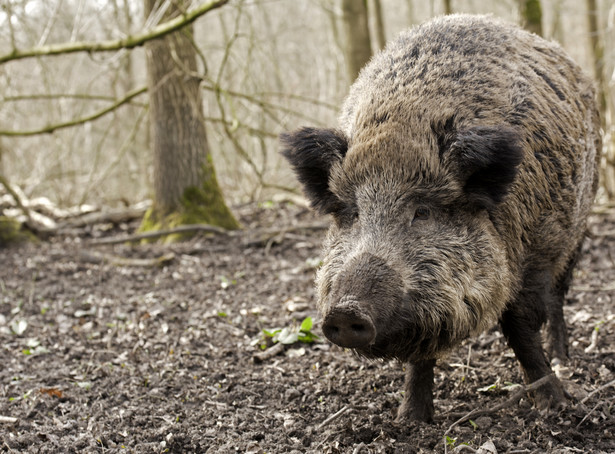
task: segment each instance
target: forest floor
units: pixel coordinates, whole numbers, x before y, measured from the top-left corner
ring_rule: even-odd
[[[497,327],[464,343],[436,368],[435,403],[436,415],[434,424],[396,425],[393,417],[402,397],[403,364],[363,360],[324,341],[286,345],[277,355],[262,359],[263,330],[297,326],[307,317],[315,319],[314,332],[320,334],[312,279],[319,260],[323,229],[293,230],[299,224],[327,222],[294,205],[246,207],[235,210],[247,230],[237,237],[201,235],[183,243],[93,246],[91,239],[131,232],[135,225],[101,226],[68,232],[43,242],[0,250],[0,453],[118,453],[429,453],[433,452],[532,453],[615,453],[615,211],[592,215],[590,223],[592,238],[588,238],[565,309],[570,335],[570,361],[557,370],[572,399],[560,413],[541,414],[515,385],[523,382],[517,363]],[[270,226],[287,231],[272,238],[257,229]],[[162,266],[150,266],[137,260],[163,257]],[[461,423],[454,422],[476,408],[484,411]]]

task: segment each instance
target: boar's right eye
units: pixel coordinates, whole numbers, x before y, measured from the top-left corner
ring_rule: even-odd
[[[333,213],[333,217],[337,225],[341,228],[349,228],[357,222],[359,218],[359,213],[356,209],[346,208]]]
[[[418,206],[415,211],[414,216],[412,223],[417,222],[415,221],[420,221],[429,219],[431,213],[429,208],[425,206]]]

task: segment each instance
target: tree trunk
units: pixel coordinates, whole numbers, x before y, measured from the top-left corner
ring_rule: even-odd
[[[146,216],[142,225],[142,230],[150,230],[182,224],[207,223],[231,229],[239,227],[225,203],[217,181],[208,146],[203,111],[203,106],[200,85],[201,79],[198,74],[195,48],[192,40],[193,30],[191,25],[179,31],[146,44],[146,55],[150,118],[151,142],[154,155],[154,201],[152,209]],[[171,2],[162,20],[166,20],[178,15],[181,10],[188,2],[184,0]],[[145,17],[150,15],[157,1],[145,0]]]
[[[522,24],[525,29],[536,34],[541,36],[543,35],[542,28],[542,12],[541,5],[539,0],[520,0],[520,5],[522,20]]]
[[[607,84],[604,75],[604,47],[602,43],[600,29],[598,23],[598,13],[596,0],[587,0],[589,33],[591,49],[593,54],[592,57],[593,62],[594,76],[597,83],[598,98],[602,121],[603,128],[605,127],[604,120],[605,122],[606,102],[605,87]]]
[[[448,15],[453,14],[452,5],[452,0],[444,0],[444,11],[445,15]]]
[[[367,0],[341,0],[343,27],[346,40],[345,47],[345,54],[348,78],[351,83],[355,80],[361,69],[371,57],[371,46],[368,23]]]
[[[408,27],[414,25],[415,21],[414,7],[413,0],[406,0],[407,12],[406,14]]]
[[[594,77],[596,82],[596,88],[598,101],[601,117],[602,127],[605,132],[605,164],[601,177],[603,186],[609,199],[615,198],[615,139],[613,139],[613,134],[614,130],[608,127],[613,128],[612,119],[612,110],[607,107],[607,94],[609,90],[608,76],[605,72],[605,57],[604,46],[601,34],[601,28],[598,22],[599,15],[598,6],[596,0],[587,0],[588,26],[592,56]]]
[[[372,10],[372,14],[374,27],[374,31],[375,45],[377,50],[384,48],[386,41],[384,22],[382,13],[381,0],[371,0]]]

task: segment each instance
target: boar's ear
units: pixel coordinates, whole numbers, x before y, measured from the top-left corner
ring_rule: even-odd
[[[306,128],[289,133],[285,133],[280,136],[283,147],[282,154],[290,163],[294,170],[300,183],[313,208],[317,211],[323,213],[331,213],[337,211],[340,207],[340,201],[331,191],[329,187],[329,176],[332,165],[344,159],[348,146],[347,140],[342,132],[332,129]]]
[[[457,132],[455,139],[450,148],[451,158],[457,163],[464,190],[470,201],[483,208],[490,209],[502,201],[508,192],[517,174],[519,165],[523,158],[523,153],[518,132],[508,126],[479,126]]]

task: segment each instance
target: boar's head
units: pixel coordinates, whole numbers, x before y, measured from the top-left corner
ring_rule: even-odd
[[[468,336],[489,327],[500,315],[511,293],[511,282],[504,245],[492,216],[513,186],[523,153],[517,132],[506,126],[477,126],[461,129],[453,128],[450,120],[439,125],[431,125],[426,133],[412,137],[400,132],[400,126],[391,123],[353,133],[352,140],[339,130],[306,128],[282,135],[283,153],[294,169],[307,197],[316,211],[331,214],[333,219],[324,247],[324,260],[316,278],[323,332],[333,343],[350,348],[367,357],[397,358],[406,362],[435,358]]]

